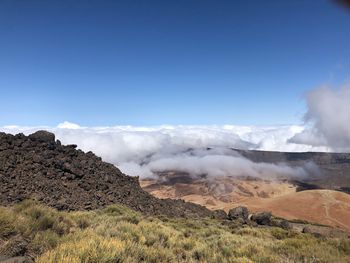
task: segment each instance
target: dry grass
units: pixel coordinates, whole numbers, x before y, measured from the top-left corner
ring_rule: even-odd
[[[219,221],[212,219],[174,219],[145,217],[125,207],[114,205],[101,210],[86,212],[61,212],[30,201],[26,201],[18,205],[8,208],[0,207],[0,240],[10,240],[15,236],[21,236],[29,240],[28,253],[41,263],[60,262],[84,262],[88,263],[119,262],[340,262],[350,262],[350,240],[335,238],[319,238],[306,234],[300,234],[275,228],[265,228],[238,227],[233,224],[223,224]]]

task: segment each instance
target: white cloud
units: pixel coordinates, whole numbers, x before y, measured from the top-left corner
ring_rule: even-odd
[[[305,118],[305,125],[276,126],[266,127],[226,125],[196,126],[173,126],[169,125],[145,127],[125,126],[103,127],[82,127],[74,123],[64,122],[55,127],[32,127],[10,126],[0,127],[0,131],[4,131],[13,134],[20,132],[28,134],[40,129],[50,130],[65,144],[77,144],[80,149],[94,152],[106,161],[114,164],[127,174],[147,177],[154,176],[157,172],[165,170],[176,170],[189,173],[193,176],[204,174],[211,176],[230,175],[230,176],[247,175],[260,177],[289,176],[306,176],[311,173],[315,174],[317,169],[311,164],[307,164],[303,167],[290,167],[280,164],[254,163],[236,154],[231,148],[276,151],[350,151],[350,85],[337,90],[327,87],[322,87],[311,91],[306,95],[308,109]]]
[[[308,144],[314,146],[328,146],[333,151],[350,151],[350,84],[339,89],[332,89],[329,87],[320,87],[309,92],[306,97],[308,110],[305,115],[306,129],[292,137],[288,142],[295,143]]]
[[[60,123],[57,127],[57,128],[64,129],[77,129],[82,128],[77,124],[66,121],[62,123]]]
[[[157,172],[168,171],[178,171],[188,173],[193,177],[197,177],[203,175],[208,175],[209,177],[230,176],[249,176],[267,179],[272,179],[284,177],[287,178],[293,177],[295,178],[308,176],[310,171],[314,175],[318,175],[318,173],[313,173],[317,170],[311,170],[309,163],[304,167],[292,167],[282,164],[255,163],[237,154],[236,152],[218,148],[215,148],[210,150],[199,150],[189,151],[182,153],[178,153],[174,155],[166,157],[159,156],[153,160],[141,166],[143,168],[147,171]]]
[[[211,176],[228,175],[233,176],[246,175],[271,178],[278,174],[284,176],[305,176],[309,173],[305,167],[293,168],[284,165],[262,164],[254,163],[236,154],[231,148],[288,151],[317,151],[328,150],[324,147],[316,147],[312,145],[291,143],[287,141],[305,129],[301,126],[287,126],[263,127],[226,125],[220,126],[161,126],[143,127],[125,126],[103,127],[82,127],[73,123],[65,122],[55,127],[30,127],[8,126],[0,128],[0,130],[14,134],[20,132],[28,134],[40,129],[50,130],[56,134],[56,138],[60,140],[65,144],[77,144],[79,148],[85,151],[92,151],[101,157],[106,161],[114,164],[127,174],[145,177],[154,176],[156,172],[164,170],[175,170],[187,172],[194,176],[205,174]]]

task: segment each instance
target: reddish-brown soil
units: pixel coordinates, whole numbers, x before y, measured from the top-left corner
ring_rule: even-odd
[[[200,179],[189,182],[177,182],[173,184],[168,183],[164,184],[153,180],[145,180],[141,181],[141,186],[147,191],[159,198],[164,198],[181,199],[202,205],[212,210],[219,209],[223,209],[227,211],[232,208],[241,205],[246,205],[252,212],[261,211],[270,211],[276,216],[288,219],[296,219],[305,220],[316,223],[328,225],[346,230],[350,230],[350,195],[345,193],[331,190],[310,190],[297,192],[295,186],[285,181],[273,182],[248,178],[249,179],[239,178],[221,178],[210,181]]]

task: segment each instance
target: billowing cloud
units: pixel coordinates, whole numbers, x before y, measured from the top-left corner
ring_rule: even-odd
[[[290,167],[284,164],[259,163],[255,163],[241,156],[232,149],[214,148],[212,149],[199,149],[180,152],[169,155],[156,154],[155,156],[151,156],[147,161],[141,164],[133,162],[123,163],[120,168],[130,174],[138,173],[147,177],[152,177],[159,172],[170,171],[176,171],[185,173],[194,178],[204,175],[210,178],[225,176],[248,176],[266,179],[291,178],[297,179],[309,176],[317,176],[320,174],[317,166],[310,162],[298,167]]]
[[[221,126],[162,126],[142,127],[126,126],[104,127],[82,127],[74,123],[64,122],[55,127],[30,127],[8,126],[0,128],[0,130],[14,134],[20,132],[28,134],[40,129],[45,129],[54,132],[57,138],[65,144],[77,144],[80,149],[94,152],[105,160],[114,164],[127,174],[144,177],[151,177],[164,170],[175,170],[185,172],[195,176],[206,174],[210,176],[219,176],[223,175],[234,176],[246,175],[271,178],[277,175],[284,176],[306,176],[309,172],[309,167],[289,167],[282,164],[277,165],[273,164],[254,163],[238,155],[232,148],[286,151],[308,151],[313,150],[324,151],[328,148],[302,144],[288,143],[288,140],[304,130],[303,126],[288,126],[266,127],[242,126],[225,125]]]
[[[304,144],[315,146],[327,146],[333,151],[350,151],[350,84],[339,89],[332,89],[329,87],[320,87],[309,92],[306,97],[308,110],[305,116],[306,128],[302,132],[297,134],[290,139],[288,142]]]
[[[176,170],[187,173],[193,176],[199,176],[203,174],[214,177],[223,175],[236,176],[246,175],[267,178],[272,178],[276,176],[295,177],[304,177],[310,174],[317,174],[317,168],[312,164],[306,164],[302,167],[289,167],[283,164],[254,163],[238,155],[232,148],[258,150],[299,152],[306,151],[350,151],[350,85],[338,89],[332,89],[328,87],[323,87],[310,91],[306,97],[308,110],[305,116],[305,123],[302,127],[298,125],[265,127],[228,125],[194,126],[173,126],[169,125],[144,127],[126,126],[102,127],[84,127],[68,122],[64,122],[55,127],[28,127],[10,126],[0,127],[1,131],[15,134],[21,132],[28,134],[40,129],[45,129],[54,132],[57,138],[65,144],[77,144],[80,149],[94,152],[106,161],[114,164],[127,174],[145,177],[151,177],[162,171]]]

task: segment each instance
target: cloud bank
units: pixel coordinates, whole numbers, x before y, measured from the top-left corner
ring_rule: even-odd
[[[226,125],[220,126],[169,126],[140,127],[128,126],[100,127],[82,127],[75,123],[65,122],[55,127],[29,127],[9,126],[1,127],[0,130],[14,134],[21,132],[28,134],[40,129],[51,130],[63,144],[77,144],[79,148],[85,151],[92,151],[108,162],[112,163],[119,167],[124,173],[135,176],[148,177],[154,177],[159,172],[164,171],[175,170],[188,173],[192,176],[198,176],[204,174],[212,177],[225,175],[230,176],[242,176],[246,175],[264,178],[278,176],[306,176],[310,171],[309,167],[289,167],[282,164],[277,165],[262,163],[254,163],[238,155],[232,148],[284,151],[327,151],[327,147],[289,142],[291,138],[304,131],[304,127],[295,125],[289,126],[263,127]]]
[[[108,162],[115,164],[126,174],[144,177],[154,177],[158,173],[164,171],[175,170],[187,173],[193,176],[199,176],[205,174],[212,177],[225,175],[232,176],[246,175],[263,178],[279,176],[292,177],[304,177],[314,173],[318,169],[311,164],[306,164],[302,167],[291,167],[281,164],[254,163],[238,155],[232,148],[277,151],[350,151],[350,85],[337,89],[332,89],[328,87],[322,87],[312,90],[306,95],[307,111],[304,118],[305,122],[303,126],[297,125],[264,127],[225,125],[197,126],[173,126],[169,125],[146,127],[124,126],[102,127],[82,127],[77,124],[66,122],[60,124],[56,127],[28,127],[10,126],[0,127],[0,131],[8,132],[13,134],[21,132],[28,134],[40,129],[45,129],[54,132],[57,138],[65,144],[77,144],[79,148],[85,151],[92,151]]]
[[[130,162],[121,164],[121,169],[131,174],[137,172],[147,177],[154,177],[158,172],[171,171],[176,171],[188,174],[193,178],[197,178],[205,174],[209,179],[224,176],[231,176],[235,177],[242,176],[250,176],[265,179],[292,178],[296,179],[305,177],[319,175],[319,171],[316,165],[311,162],[299,167],[290,167],[284,164],[255,163],[241,156],[235,150],[219,148],[213,148],[211,149],[199,149],[180,152],[169,155],[157,154],[151,157],[145,162],[141,164]]]

